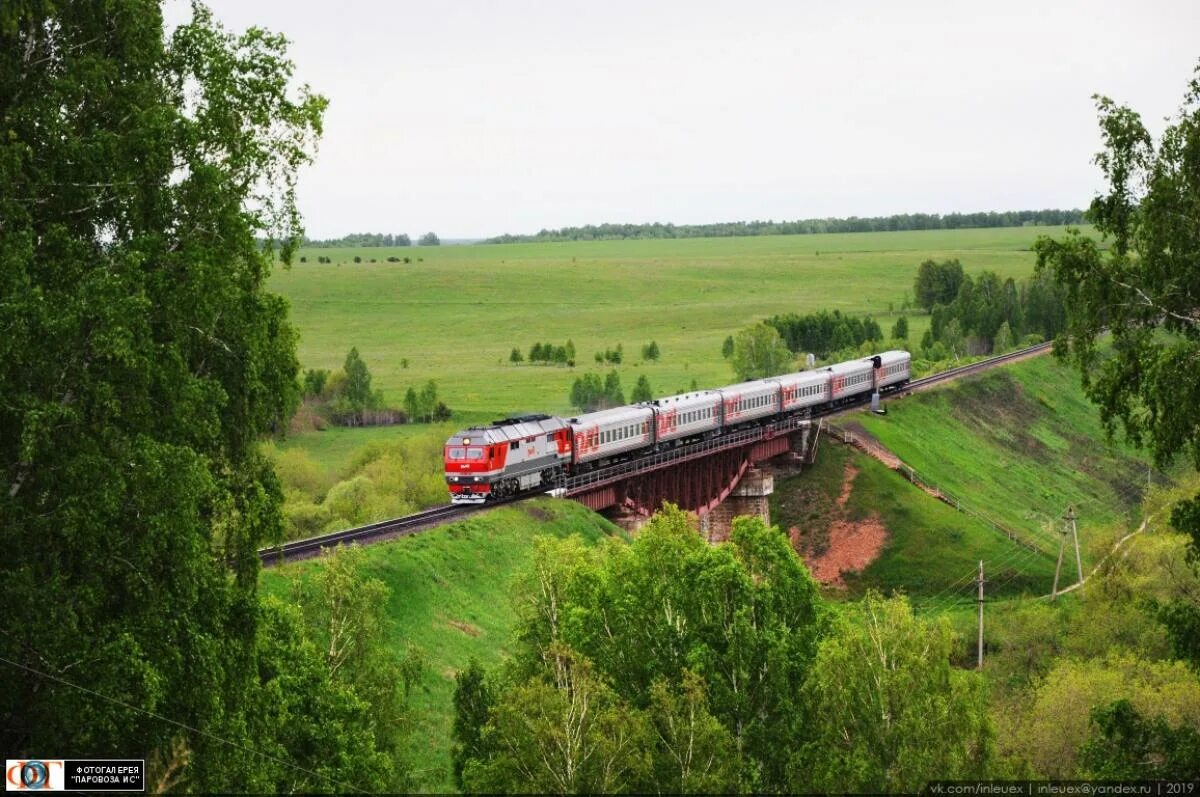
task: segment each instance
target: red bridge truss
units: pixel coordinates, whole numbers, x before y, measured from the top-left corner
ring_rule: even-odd
[[[659,453],[570,478],[565,483],[565,495],[596,511],[619,506],[648,516],[666,500],[703,516],[720,504],[736,487],[748,468],[758,462],[784,454],[793,448],[793,437],[806,432],[810,425],[809,419],[792,417],[762,427],[741,430],[700,443]]]

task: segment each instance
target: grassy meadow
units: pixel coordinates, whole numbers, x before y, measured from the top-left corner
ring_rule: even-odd
[[[434,379],[457,420],[482,421],[521,411],[569,412],[568,393],[574,379],[587,370],[609,371],[593,361],[593,353],[623,344],[626,360],[618,369],[627,395],[643,372],[657,395],[686,390],[693,380],[703,387],[730,383],[733,371],[720,355],[722,340],[746,326],[776,313],[830,310],[872,315],[888,331],[912,286],[918,264],[925,259],[960,258],[969,274],[992,269],[1004,277],[1020,278],[1032,273],[1035,258],[1029,248],[1039,234],[1061,234],[1063,228],[1022,228],[670,240],[640,240],[428,247],[301,250],[308,262],[275,271],[270,287],[290,300],[292,319],[299,331],[299,357],[303,367],[339,369],[350,346],[357,346],[388,401],[399,405],[407,388]],[[577,348],[577,368],[508,363],[514,345],[526,353],[535,341],[563,344],[570,338]],[[661,361],[641,364],[639,350],[653,339],[660,345]],[[910,339],[919,340],[929,322],[925,316],[909,312]],[[385,262],[388,256],[411,257],[411,264]],[[333,258],[333,264],[315,264],[318,254]]]

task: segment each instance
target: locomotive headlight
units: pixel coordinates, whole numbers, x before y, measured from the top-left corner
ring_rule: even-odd
[[[476,476],[472,479],[476,482],[478,482],[482,479],[478,476]]]
[[[463,438],[462,441],[462,445],[466,446],[470,445],[470,439],[468,438]]]

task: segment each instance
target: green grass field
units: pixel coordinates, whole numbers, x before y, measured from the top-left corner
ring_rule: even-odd
[[[453,791],[450,766],[454,676],[473,656],[491,669],[505,657],[513,615],[509,589],[512,578],[529,560],[534,537],[579,535],[590,542],[621,532],[599,516],[572,502],[547,499],[522,503],[520,507],[501,508],[421,534],[367,547],[364,575],[382,580],[391,590],[387,611],[391,621],[390,636],[398,656],[408,642],[418,644],[428,655],[428,671],[410,697],[412,729],[409,760],[415,770],[417,791],[448,793]],[[310,560],[263,571],[261,578],[264,590],[289,597],[292,580],[307,578],[321,562]]]
[[[959,257],[969,274],[988,269],[1017,279],[1031,274],[1035,260],[1029,248],[1039,234],[1061,234],[1062,228],[1025,228],[702,239],[613,241],[429,247],[303,250],[309,262],[275,272],[270,287],[291,301],[292,318],[300,333],[299,356],[303,367],[339,368],[350,346],[358,347],[389,402],[399,404],[406,389],[434,378],[457,420],[480,421],[520,411],[568,412],[569,385],[585,370],[609,370],[594,363],[593,353],[623,343],[627,361],[618,368],[627,394],[643,372],[658,395],[686,390],[694,379],[702,388],[732,382],[732,370],[719,354],[722,340],[742,328],[776,313],[830,310],[872,315],[890,330],[889,302],[898,312],[921,260]],[[526,353],[535,341],[563,343],[569,338],[576,344],[578,368],[513,365],[507,359],[514,345]],[[655,339],[663,352],[660,362],[639,364],[641,346]],[[910,314],[910,339],[918,340],[928,324],[926,316]],[[386,264],[388,255],[410,256],[412,264]],[[317,254],[333,257],[333,265],[315,265]]]

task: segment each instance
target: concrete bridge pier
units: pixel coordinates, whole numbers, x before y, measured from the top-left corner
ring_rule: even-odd
[[[713,543],[728,540],[731,530],[733,518],[741,516],[753,516],[761,518],[765,523],[770,524],[769,497],[773,492],[773,474],[769,467],[749,467],[730,494],[719,505],[700,517],[700,532],[708,541]]]

